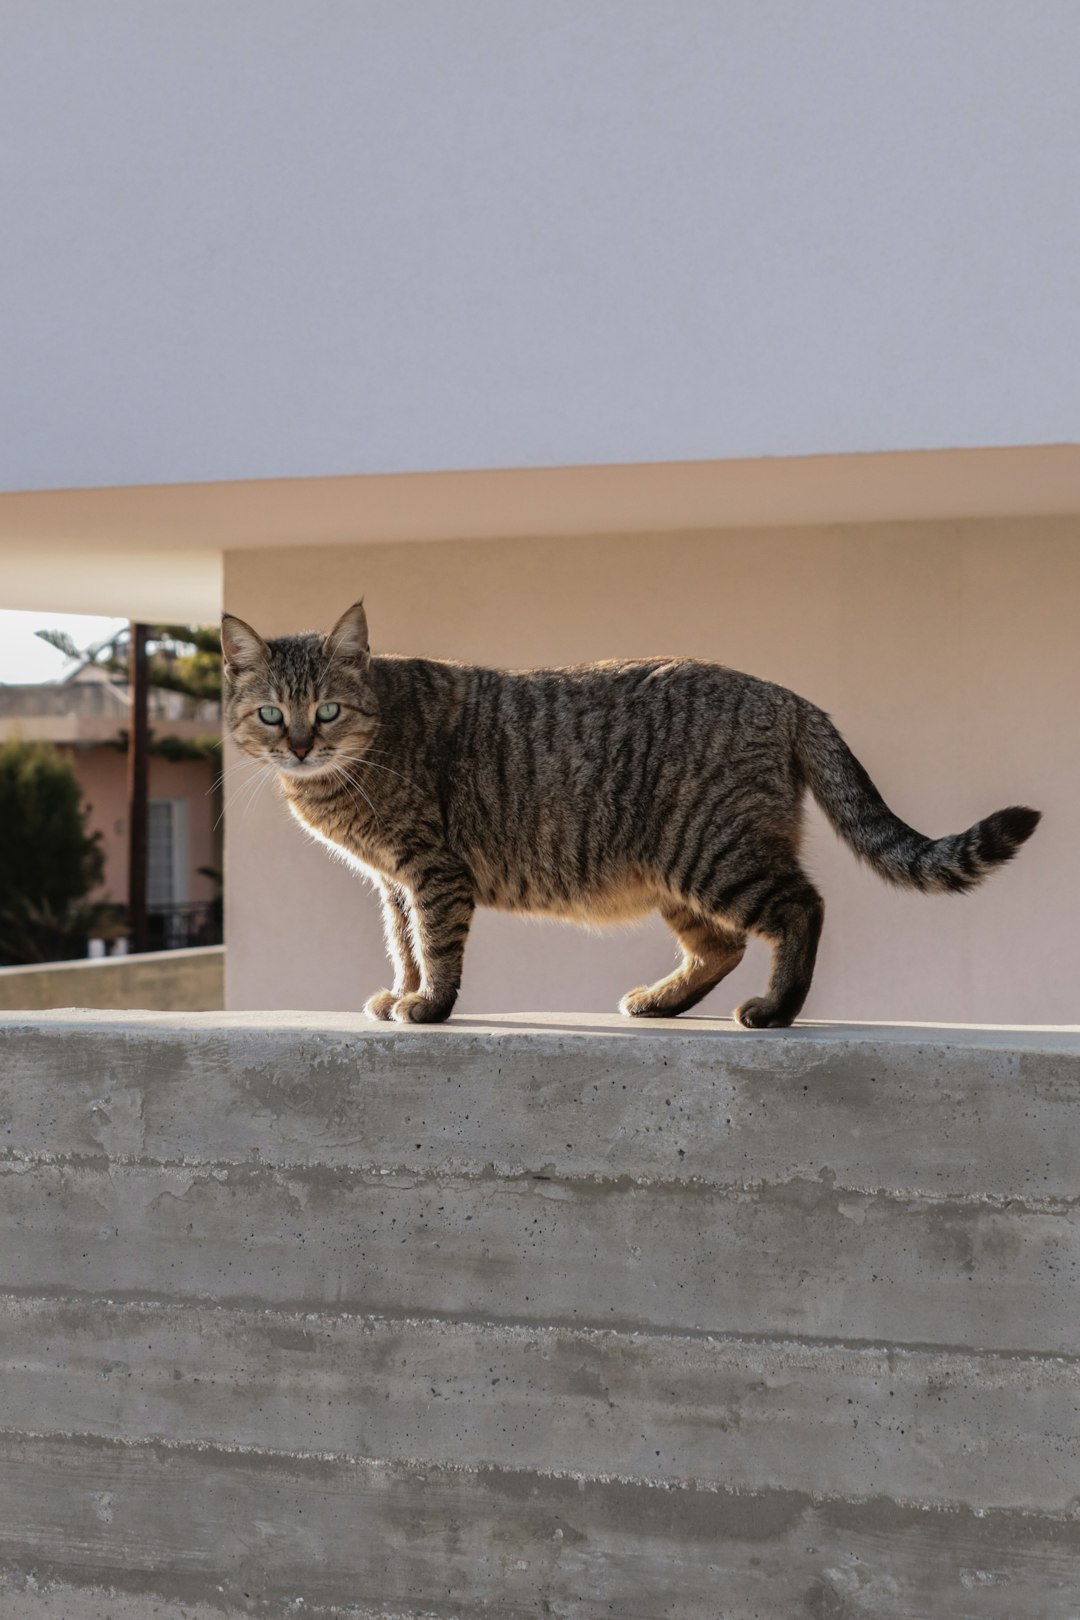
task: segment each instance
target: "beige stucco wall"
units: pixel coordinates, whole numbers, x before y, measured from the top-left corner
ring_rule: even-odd
[[[1073,1021],[1079,1011],[1080,763],[1076,718],[1080,682],[1080,517],[353,547],[234,552],[226,556],[226,605],[269,634],[325,625],[360,593],[366,596],[375,647],[517,665],[666,652],[707,656],[790,685],[829,709],[897,812],[929,834],[955,831],[1008,802],[1030,802],[1046,811],[1044,826],[1018,861],[973,896],[929,898],[891,891],[855,863],[813,810],[807,860],[827,898],[826,931],[807,1017],[1038,1023]],[[269,783],[248,801],[243,769],[234,775],[227,829],[228,1005],[239,1008],[356,1008],[385,978],[375,896],[300,834]],[[662,924],[595,937],[567,926],[483,914],[470,940],[460,1011],[610,1008],[625,989],[667,969],[673,952]],[[765,949],[758,946],[701,1010],[721,1014],[764,983]]]

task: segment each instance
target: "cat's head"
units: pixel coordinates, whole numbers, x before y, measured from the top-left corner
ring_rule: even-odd
[[[293,777],[312,777],[355,763],[369,746],[378,728],[378,706],[371,677],[367,622],[362,602],[348,609],[327,635],[312,633],[264,640],[251,626],[230,613],[223,617],[221,634],[225,676],[225,720],[231,736],[246,754]]]

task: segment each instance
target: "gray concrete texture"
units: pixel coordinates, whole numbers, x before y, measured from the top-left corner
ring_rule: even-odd
[[[344,1018],[67,1013],[0,1020],[0,1613],[12,1620],[206,1620],[209,1615],[662,1617],[668,1620],[1076,1620],[1080,1613],[1080,1245],[1075,1124],[1080,1098],[1080,1032],[810,1027],[760,1038],[700,1019],[633,1029],[614,1020],[467,1020],[436,1030],[379,1028]]]

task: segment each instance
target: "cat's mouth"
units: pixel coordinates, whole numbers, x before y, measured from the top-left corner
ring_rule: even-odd
[[[272,756],[270,761],[277,770],[288,776],[310,778],[328,773],[333,764],[332,756],[321,754],[317,756],[309,756],[301,760],[294,757],[287,759]]]

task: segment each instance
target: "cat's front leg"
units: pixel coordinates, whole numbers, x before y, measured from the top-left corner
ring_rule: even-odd
[[[382,1020],[390,1020],[394,1005],[402,997],[419,989],[421,981],[421,971],[414,954],[410,930],[409,901],[406,892],[398,885],[384,879],[379,881],[386,949],[394,970],[393,988],[379,991],[369,998],[364,1009],[367,1016]]]
[[[435,866],[428,863],[410,884],[410,937],[420,971],[419,987],[398,997],[389,1013],[396,1022],[440,1022],[448,1017],[456,1001],[461,979],[464,950],[475,904],[472,880],[464,868],[448,863]]]

